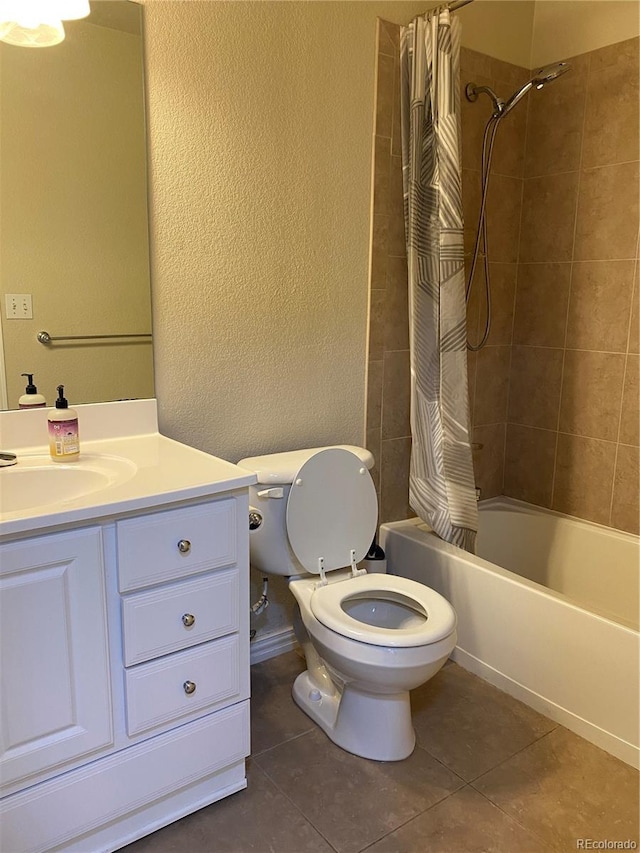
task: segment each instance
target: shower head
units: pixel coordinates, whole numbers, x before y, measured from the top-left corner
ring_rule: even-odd
[[[503,117],[507,115],[524,96],[528,93],[531,88],[541,89],[547,84],[553,81],[565,73],[570,70],[570,64],[566,62],[560,62],[544,67],[535,72],[534,76],[506,101],[502,106],[499,117]]]
[[[534,76],[526,83],[505,102],[488,86],[478,86],[473,83],[468,83],[465,90],[466,97],[470,101],[475,101],[480,93],[485,93],[491,98],[494,109],[493,118],[498,119],[507,115],[532,88],[540,89],[565,73],[571,68],[570,64],[566,62],[560,62],[543,67],[535,72]]]

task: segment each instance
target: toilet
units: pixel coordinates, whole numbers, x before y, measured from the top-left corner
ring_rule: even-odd
[[[252,514],[250,550],[252,567],[266,574],[286,576],[297,605],[293,628],[306,660],[307,669],[296,678],[292,689],[294,701],[339,747],[364,758],[386,761],[401,760],[411,755],[415,745],[408,692],[431,678],[444,664],[456,644],[456,615],[450,603],[432,589],[406,578],[378,573],[369,574],[357,566],[370,549],[377,527],[377,496],[369,471],[373,464],[371,452],[355,446],[344,445],[280,453],[243,459],[237,464],[256,473],[258,484],[249,488]]]

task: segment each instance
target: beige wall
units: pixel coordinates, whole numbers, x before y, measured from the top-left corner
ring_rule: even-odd
[[[39,390],[52,402],[57,384],[65,384],[70,402],[85,402],[153,396],[153,364],[150,344],[52,345],[49,349],[36,341],[36,332],[44,328],[53,335],[101,334],[151,331],[151,314],[149,293],[146,166],[141,44],[139,36],[75,21],[62,45],[42,51],[26,50],[0,43],[2,121],[0,179],[2,222],[0,236],[2,309],[9,405],[13,409],[24,390],[23,372],[34,373]],[[33,320],[8,320],[3,316],[5,292],[33,294]]]
[[[462,45],[468,48],[512,64],[529,67],[535,8],[542,0],[473,0],[473,2],[457,11],[462,24]]]
[[[572,56],[584,53],[640,35],[640,5],[637,0],[536,0],[531,47],[530,67],[534,68]],[[486,52],[492,52],[486,47]]]
[[[337,442],[363,442],[371,140],[373,105],[376,15],[383,9],[408,18],[420,9],[420,3],[301,3],[151,2],[145,8],[153,212],[152,218],[155,355],[161,426],[169,435],[234,461],[246,455]]]
[[[363,443],[371,160],[376,16],[382,14],[406,21],[425,8],[422,3],[316,2],[169,2],[147,0],[145,18],[152,194],[152,267],[156,377],[162,431],[174,438],[234,461],[246,455],[340,442]],[[273,583],[275,603],[256,624],[263,634],[290,623],[288,592]]]

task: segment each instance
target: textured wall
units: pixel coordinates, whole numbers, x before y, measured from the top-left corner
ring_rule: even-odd
[[[407,21],[425,7],[421,3],[317,2],[170,2],[146,0],[145,20],[152,197],[152,266],[156,379],[162,432],[234,462],[246,455],[331,443],[363,442],[371,152],[374,83],[376,15]],[[274,604],[256,625],[264,633],[289,623],[287,591],[275,584]]]

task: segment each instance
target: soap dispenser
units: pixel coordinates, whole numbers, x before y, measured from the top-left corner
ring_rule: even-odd
[[[77,412],[68,407],[68,402],[64,395],[64,385],[57,386],[58,398],[55,403],[55,409],[49,411],[48,424],[49,441],[51,460],[59,462],[69,462],[76,461],[80,456],[78,419]]]
[[[20,376],[27,377],[28,383],[25,389],[25,393],[19,397],[18,404],[19,409],[45,408],[46,404],[46,400],[44,396],[38,393],[37,387],[33,383],[33,374],[24,373]]]

